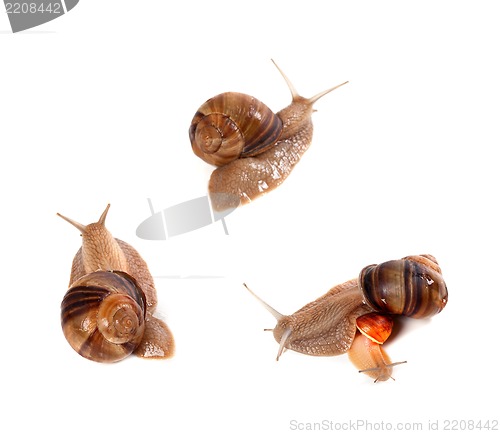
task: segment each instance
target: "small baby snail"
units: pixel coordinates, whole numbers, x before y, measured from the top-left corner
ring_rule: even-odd
[[[278,187],[287,177],[311,144],[313,129],[311,117],[314,103],[328,93],[347,83],[347,81],[307,99],[299,95],[290,81],[273,61],[286,82],[292,95],[292,103],[276,114],[264,104],[252,96],[234,92],[222,93],[208,100],[197,110],[189,129],[189,134],[193,152],[208,163],[219,167],[212,172],[209,184],[209,193],[214,210],[219,212],[237,207],[250,202],[261,195]]]
[[[98,221],[85,226],[59,214],[58,215],[81,231],[82,245],[73,260],[69,286],[61,304],[61,322],[64,335],[72,348],[85,358],[99,362],[118,362],[133,353],[140,357],[162,359],[174,356],[174,339],[167,325],[161,320],[153,316],[157,303],[157,296],[153,279],[144,260],[131,245],[112,236],[105,226],[105,221],[110,205],[108,205]]]
[[[392,363],[381,347],[392,331],[393,317],[399,315],[415,318],[424,318],[438,314],[446,305],[448,298],[448,291],[436,259],[430,255],[415,255],[363,268],[358,277],[334,287],[324,295],[291,315],[282,315],[258,297],[245,285],[250,292],[271,312],[277,321],[273,334],[279,345],[277,361],[286,348],[309,355],[320,356],[333,356],[348,352],[350,359],[359,370],[378,381],[385,381],[391,378],[392,367],[403,362]]]

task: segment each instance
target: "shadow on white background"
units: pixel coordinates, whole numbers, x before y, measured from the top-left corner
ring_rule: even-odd
[[[161,5],[156,2],[94,2],[86,0],[66,18],[44,25],[47,34],[0,34],[0,141],[3,151],[0,175],[3,197],[1,218],[4,296],[1,393],[4,398],[1,421],[12,432],[47,429],[53,432],[123,431],[254,433],[299,431],[300,423],[331,421],[342,423],[421,423],[422,432],[437,421],[441,430],[451,420],[482,422],[499,418],[492,395],[499,385],[494,369],[495,310],[499,300],[496,280],[498,235],[498,133],[499,65],[495,55],[500,34],[491,3],[421,2],[417,8],[396,2],[357,2],[353,7],[337,3],[257,2],[250,8],[227,2]],[[163,241],[144,241],[135,236],[137,225],[149,216],[148,197],[159,210],[205,194],[211,167],[193,155],[187,132],[195,110],[208,98],[226,90],[252,94],[276,111],[290,103],[289,91],[270,59],[274,58],[304,97],[349,79],[350,83],[316,103],[314,142],[292,174],[279,189],[226,217],[229,236],[216,224]],[[407,320],[386,348],[392,359],[409,361],[394,370],[395,381],[378,384],[358,373],[345,356],[317,359],[288,351],[276,362],[277,343],[263,329],[275,326],[273,317],[243,288],[243,281],[281,313],[292,313],[336,284],[354,278],[365,265],[419,253],[431,253],[439,260],[449,291],[449,304],[442,313],[428,321]],[[72,258],[81,243],[78,232],[55,216],[57,211],[85,224],[95,221],[109,201],[111,206],[106,225],[114,235],[137,247],[156,278],[159,300],[158,315],[165,319],[176,337],[177,355],[169,361],[147,361],[132,357],[114,365],[100,365],[81,358],[67,344],[60,329],[59,308],[68,283]]]

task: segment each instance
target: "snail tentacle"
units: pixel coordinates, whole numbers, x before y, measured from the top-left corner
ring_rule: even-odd
[[[286,328],[282,335],[279,343],[279,347],[276,359],[278,362],[280,357],[286,349],[289,340],[292,334],[293,329],[289,328]]]

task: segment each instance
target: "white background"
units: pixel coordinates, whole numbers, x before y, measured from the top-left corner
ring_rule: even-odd
[[[0,431],[5,432],[153,432],[288,433],[300,423],[330,421],[342,423],[421,423],[426,430],[430,421],[462,420],[485,421],[498,418],[497,338],[499,213],[498,206],[499,171],[498,167],[500,79],[498,9],[493,2],[404,2],[396,1],[322,2],[318,1],[186,2],[83,0],[66,16],[26,32],[11,34],[6,14],[0,14],[1,248],[3,285]],[[147,197],[158,210],[204,195],[211,168],[192,154],[187,131],[197,107],[209,97],[227,90],[250,93],[277,111],[290,102],[289,90],[269,59],[274,59],[306,97],[349,79],[349,84],[323,98],[315,105],[313,145],[282,187],[227,217],[228,237],[219,223],[162,242],[144,241],[135,236],[135,229],[150,213]],[[277,342],[262,329],[274,326],[274,319],[242,286],[243,281],[280,312],[290,314],[335,285],[356,276],[365,265],[419,253],[432,253],[440,261],[449,291],[449,305],[430,321],[406,321],[400,333],[385,347],[393,360],[409,360],[394,370],[396,380],[376,385],[352,366],[346,357],[314,358],[289,351],[276,363]],[[55,215],[58,211],[85,224],[96,221],[108,202],[112,204],[106,225],[115,236],[131,243],[141,252],[156,279],[159,299],[158,315],[165,319],[176,336],[177,352],[169,361],[149,361],[132,357],[111,366],[83,360],[67,344],[60,329],[59,306],[67,287],[72,258],[81,241],[78,232]]]

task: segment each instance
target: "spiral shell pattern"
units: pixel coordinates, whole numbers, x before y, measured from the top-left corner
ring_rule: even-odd
[[[438,314],[445,306],[448,300],[448,291],[436,260],[430,255],[409,256],[400,260],[387,261],[378,265],[371,265],[364,268],[361,272],[359,278],[359,285],[362,291],[366,304],[378,312],[404,315],[415,318],[423,318]]]
[[[218,166],[222,166],[236,159],[257,155],[272,146],[278,141],[283,128],[281,119],[272,110],[259,100],[248,95],[234,92],[227,92],[218,95],[206,101],[198,110],[193,118],[189,131],[193,152],[200,158],[208,163]]]
[[[131,354],[140,345],[145,329],[146,301],[145,295],[131,276],[126,273],[118,271],[114,272],[98,271],[86,275],[76,281],[66,293],[61,304],[61,322],[64,335],[74,350],[84,357],[88,359],[100,362],[115,362],[121,360]]]

